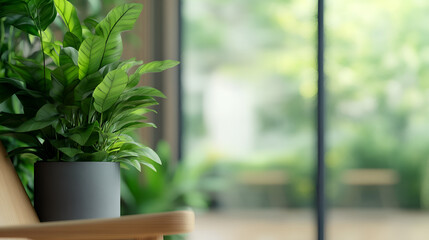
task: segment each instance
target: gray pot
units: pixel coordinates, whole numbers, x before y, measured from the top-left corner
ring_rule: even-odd
[[[97,218],[112,218],[120,216],[120,172],[119,163],[107,162],[35,162],[34,186],[35,196],[34,202],[36,211],[39,217],[40,221],[52,221]]]

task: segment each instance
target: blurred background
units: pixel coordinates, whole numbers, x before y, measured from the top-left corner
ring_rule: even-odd
[[[161,89],[169,98],[162,101],[153,120],[158,126],[157,130],[145,129],[136,134],[144,143],[156,148],[164,164],[156,173],[146,169],[143,174],[130,170],[123,171],[122,198],[122,214],[133,214],[191,208],[197,211],[196,230],[188,236],[173,236],[172,239],[239,239],[254,240],[289,239],[316,239],[314,207],[316,155],[316,105],[317,83],[316,56],[316,0],[143,0],[144,10],[135,29],[123,35],[124,58],[134,57],[146,61],[172,59],[181,60],[180,67],[163,73],[146,76],[144,83]],[[429,27],[429,1],[372,0],[352,1],[326,0],[326,25],[327,147],[326,151],[327,239],[339,240],[426,239],[429,235]],[[114,6],[123,2],[118,0],[71,1],[80,11],[80,16],[103,16]],[[31,191],[31,167],[21,168],[21,176],[27,184],[27,191]]]

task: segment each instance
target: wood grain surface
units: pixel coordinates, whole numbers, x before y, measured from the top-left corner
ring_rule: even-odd
[[[0,141],[0,226],[30,224],[39,223],[39,220],[20,181],[11,162],[7,156],[7,154],[3,146]]]
[[[176,211],[163,213],[126,216],[120,218],[80,220],[51,222],[28,225],[0,227],[0,237],[10,237],[51,240],[52,239],[62,239],[66,240],[77,239],[86,239],[90,240],[95,239],[144,239],[151,237],[154,239],[159,236],[186,233],[193,230],[195,217],[193,211]]]

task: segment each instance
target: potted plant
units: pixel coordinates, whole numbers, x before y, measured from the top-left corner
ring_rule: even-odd
[[[137,86],[141,76],[146,73],[157,72],[176,66],[179,62],[170,60],[145,63],[133,59],[121,60],[122,46],[121,32],[131,30],[142,9],[142,4],[123,4],[112,9],[103,20],[86,19],[82,25],[72,4],[65,0],[32,0],[24,1],[0,0],[1,5],[0,16],[14,26],[40,39],[40,50],[44,60],[18,57],[9,65],[17,77],[0,78],[0,103],[15,96],[21,105],[19,113],[0,112],[0,125],[4,128],[0,133],[11,135],[27,145],[8,152],[10,156],[21,154],[35,154],[40,160],[35,165],[35,207],[41,221],[104,217],[115,217],[119,215],[119,164],[125,167],[130,166],[140,170],[142,164],[154,170],[154,164],[161,164],[160,159],[152,149],[133,140],[129,133],[138,128],[155,126],[147,121],[145,114],[152,111],[149,107],[157,104],[155,97],[165,97],[159,90],[146,86]],[[48,27],[56,17],[58,12],[68,30],[64,35],[63,41],[56,41]]]

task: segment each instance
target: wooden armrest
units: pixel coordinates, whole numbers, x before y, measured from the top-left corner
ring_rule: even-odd
[[[152,236],[159,236],[184,233],[192,231],[194,224],[194,213],[191,211],[177,211],[155,214],[135,215],[109,219],[100,219],[78,220],[50,222],[28,225],[11,226],[5,227],[0,227],[0,238],[24,238],[41,240],[60,239],[68,240],[77,239],[93,240],[98,239],[141,239]]]

